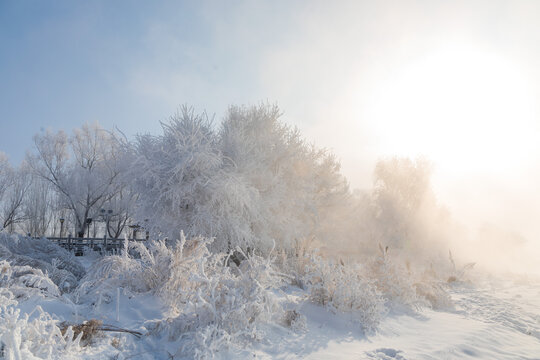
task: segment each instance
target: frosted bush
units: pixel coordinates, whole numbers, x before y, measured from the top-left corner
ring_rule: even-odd
[[[38,269],[47,274],[50,279],[58,286],[61,291],[68,292],[76,287],[79,279],[84,275],[85,271],[73,254],[45,239],[37,239],[29,238],[18,235],[11,235],[0,232],[0,260],[6,260],[15,266],[29,266],[35,269]]]
[[[73,338],[73,332],[68,331],[64,336],[57,325],[57,320],[55,320],[38,306],[34,311],[38,314],[31,319],[30,318],[32,314],[21,314],[19,309],[17,309],[13,306],[7,306],[0,305],[0,340],[4,345],[4,356],[7,360],[14,359],[45,359],[69,357],[68,354],[78,351],[79,347],[79,338]]]
[[[49,278],[59,287],[61,291],[65,292],[69,292],[74,289],[75,289],[78,284],[78,280],[76,276],[72,273],[62,268],[62,261],[58,259],[53,259],[51,263],[51,269],[47,271]]]
[[[355,262],[346,264],[341,260],[337,262],[332,259],[326,259],[317,254],[317,250],[310,250],[309,242],[298,241],[292,251],[282,251],[278,259],[277,263],[282,272],[282,276],[289,279],[292,284],[308,291],[309,299],[316,304],[321,305],[335,313],[347,313],[353,321],[360,325],[364,331],[371,331],[375,330],[386,312],[384,301],[373,280],[368,279],[365,269]]]
[[[6,261],[0,261],[0,349],[0,357],[7,360],[64,359],[80,358],[86,355],[100,359],[109,350],[103,347],[85,352],[80,343],[83,332],[76,336],[71,326],[61,329],[58,319],[46,312],[39,306],[35,307],[33,311],[24,314],[19,307],[19,302],[34,296],[55,297],[59,300],[63,300],[57,287],[41,270],[32,268],[28,266],[12,266]]]
[[[104,257],[92,265],[87,274],[81,281],[78,287],[74,293],[76,299],[82,303],[91,303],[96,305],[102,302],[109,303],[116,297],[117,288],[121,287],[126,291],[136,292],[137,293],[146,292],[152,290],[144,282],[142,261],[130,257],[126,252],[122,255],[113,255]]]
[[[51,264],[55,259],[57,268],[66,270],[70,272],[78,279],[82,278],[86,271],[73,254],[54,243],[44,238],[40,239],[36,239],[18,235],[11,235],[4,233],[0,233],[0,245],[4,246],[13,254],[26,256],[35,259]]]
[[[421,298],[417,296],[412,277],[406,267],[402,266],[391,258],[388,253],[388,246],[385,250],[379,245],[380,251],[379,255],[368,265],[368,274],[374,280],[378,290],[382,293],[388,307],[392,310],[399,308],[403,309],[406,308],[413,310],[417,310],[422,304],[425,304]]]
[[[417,295],[422,298],[426,300],[433,309],[438,310],[446,310],[453,309],[454,305],[450,295],[444,286],[438,282],[434,281],[423,281],[421,282],[416,282],[414,285]]]
[[[307,270],[306,281],[309,291],[310,298],[314,303],[322,305],[334,312],[346,313],[350,315],[352,320],[356,322],[366,331],[375,331],[385,313],[384,303],[383,299],[373,283],[361,275],[363,273],[362,269],[359,265],[338,263],[319,257],[312,257]]]
[[[377,287],[382,293],[386,301],[387,306],[392,310],[405,309],[416,311],[422,306],[428,306],[437,310],[453,309],[453,303],[447,289],[446,285],[435,272],[432,267],[426,271],[416,271],[408,261],[405,266],[401,265],[397,259],[390,256],[388,248],[384,249],[380,245],[379,254],[369,265],[369,276],[375,280]],[[415,266],[421,268],[417,263]]]
[[[128,242],[127,248],[130,254],[136,257],[141,267],[140,279],[144,282],[144,286],[148,289],[160,289],[163,285],[170,277],[169,270],[171,261],[173,260],[174,251],[166,246],[166,242],[162,240],[160,241],[150,241],[146,244],[138,242]]]
[[[465,277],[465,274],[470,270],[474,268],[475,264],[476,263],[468,263],[459,268],[456,265],[452,255],[452,253],[449,249],[449,260],[451,265],[451,269],[450,274],[448,277],[447,282],[450,283],[458,281],[463,281]]]
[[[167,247],[164,242],[151,241],[147,247],[139,243],[126,242],[126,251],[121,255],[107,256],[97,262],[83,279],[75,292],[81,302],[112,301],[118,287],[137,293],[153,292],[169,307],[169,319],[146,324],[153,334],[166,334],[170,340],[178,343],[178,356],[204,358],[209,357],[213,352],[228,348],[241,348],[249,341],[261,339],[262,333],[259,324],[272,321],[273,314],[282,319],[280,310],[271,291],[280,281],[275,276],[270,260],[251,254],[237,267],[227,266],[229,255],[223,253],[213,254],[207,249],[212,240],[200,237],[192,238],[188,242],[182,233],[181,238],[174,247]]]
[[[32,258],[27,256],[11,254],[6,248],[0,245],[0,253],[1,251],[0,259],[8,260],[11,264],[19,266],[26,266],[36,270],[39,270],[47,275],[59,288],[62,292],[68,292],[72,289],[75,288],[78,282],[76,277],[71,272],[57,267],[56,259],[53,259],[52,263],[50,264],[44,261]]]
[[[319,258],[316,254],[316,250],[311,248],[311,243],[312,239],[304,239],[300,241],[296,240],[294,245],[286,249],[281,249],[276,259],[275,263],[282,273],[282,276],[289,279],[293,285],[300,287],[302,289],[306,289],[307,285],[305,282],[307,278],[306,276],[311,269],[314,261]]]
[[[3,348],[3,356],[6,360],[33,359],[69,358],[79,351],[79,343],[80,337],[74,338],[71,328],[63,335],[58,326],[58,321],[38,306],[30,314],[24,314],[16,307],[18,303],[15,299],[16,295],[6,287],[10,283],[5,280],[14,275],[6,262],[0,262],[0,269],[2,276],[2,282],[0,290],[0,343]]]
[[[80,283],[74,294],[80,303],[89,302],[95,304],[102,302],[108,303],[116,297],[116,289],[121,287],[126,291],[134,293],[157,292],[162,292],[162,288],[167,281],[171,281],[170,264],[175,258],[176,251],[167,247],[164,241],[149,241],[146,245],[139,242],[132,242],[125,240],[122,254],[103,257],[94,263]]]
[[[0,262],[0,286],[10,291],[17,299],[27,299],[34,295],[39,295],[47,297],[60,297],[60,291],[56,285],[41,270],[33,268],[29,266],[11,266],[9,262],[4,260]]]
[[[221,349],[242,349],[249,341],[260,340],[263,335],[260,325],[272,321],[272,317],[276,315],[280,316],[281,312],[270,290],[278,284],[280,280],[275,277],[270,260],[251,254],[245,255],[246,259],[237,269],[227,266],[228,256],[224,254],[211,254],[207,249],[208,240],[199,238],[187,246],[184,237],[174,252],[174,258],[170,265],[170,277],[161,290],[160,295],[173,309],[172,316],[169,320],[154,324],[155,332],[166,332],[172,341],[176,341],[181,345],[176,355],[199,358],[207,358]]]
[[[306,316],[301,314],[295,310],[289,310],[285,312],[284,319],[285,325],[293,330],[297,332],[305,332],[307,329],[307,320]]]

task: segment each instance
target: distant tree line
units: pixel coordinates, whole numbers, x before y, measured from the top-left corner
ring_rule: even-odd
[[[216,124],[204,113],[198,114],[191,108],[183,107],[166,122],[162,123],[162,133],[158,135],[141,134],[129,142],[119,131],[108,131],[95,124],[83,126],[72,133],[44,131],[34,136],[34,147],[20,166],[14,168],[0,152],[0,226],[6,231],[42,236],[79,235],[119,237],[137,230],[148,231],[155,237],[179,238],[181,230],[189,236],[202,235],[215,238],[213,246],[217,251],[239,247],[267,250],[275,245],[293,251],[309,242],[336,252],[341,248],[375,249],[372,244],[385,243],[397,247],[413,244],[418,238],[441,235],[431,228],[447,221],[444,209],[438,206],[430,187],[431,166],[427,161],[402,158],[382,159],[375,168],[373,190],[351,191],[334,154],[305,141],[297,129],[284,124],[280,119],[280,110],[271,104],[247,107],[231,106],[221,124]],[[428,230],[425,225],[428,221],[432,225]]]

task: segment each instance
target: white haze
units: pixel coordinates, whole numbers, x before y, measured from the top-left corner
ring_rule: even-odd
[[[540,120],[538,111],[539,77],[536,66],[540,56],[537,45],[540,23],[537,16],[540,4],[531,2],[477,2],[338,2],[312,2],[299,7],[293,19],[288,40],[267,47],[260,69],[261,83],[267,98],[278,102],[285,111],[285,121],[296,123],[317,145],[330,147],[342,161],[342,169],[354,188],[371,188],[373,166],[379,158],[394,155],[412,157],[423,155],[435,163],[433,186],[438,197],[465,230],[454,236],[453,250],[494,270],[540,273],[536,260],[540,255],[539,225],[540,196],[536,188],[540,180],[539,161]],[[252,6],[245,5],[237,13],[239,17]],[[486,236],[486,227],[493,230]]]
[[[275,102],[285,111],[283,121],[297,125],[308,139],[335,152],[353,188],[371,189],[373,168],[379,159],[394,155],[413,158],[424,155],[436,165],[431,183],[438,198],[465,229],[452,237],[454,252],[502,271],[540,272],[535,260],[540,256],[539,226],[536,216],[540,211],[540,198],[535,185],[540,182],[540,119],[538,109],[540,74],[536,69],[540,54],[537,44],[540,40],[539,3],[493,1],[423,2],[380,1],[376,2],[345,1],[337,2],[311,1],[307,2],[267,3],[239,2],[216,11],[214,3],[202,6],[205,19],[213,28],[214,54],[224,55],[231,70],[240,75],[239,82],[255,77],[244,95],[235,87],[224,92],[219,84],[196,87],[195,92],[219,95],[208,110],[221,116],[224,98],[233,103],[253,103],[263,99]],[[172,87],[151,81],[148,75],[138,85],[169,96],[171,105],[179,101],[174,88],[186,83],[179,81]],[[497,229],[498,239],[486,240],[486,228]],[[199,108],[200,97],[192,102]],[[514,236],[525,240],[513,242]],[[237,68],[244,63],[243,72]]]

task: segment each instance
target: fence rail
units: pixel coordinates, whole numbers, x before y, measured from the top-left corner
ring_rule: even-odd
[[[96,238],[84,238],[62,237],[48,237],[47,239],[70,251],[73,251],[77,255],[82,255],[85,248],[87,248],[104,253],[105,252],[113,252],[123,248],[124,239],[106,238],[108,237]],[[146,241],[146,239],[127,239],[130,241]]]

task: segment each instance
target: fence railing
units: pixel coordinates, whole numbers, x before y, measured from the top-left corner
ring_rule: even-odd
[[[122,249],[124,245],[124,238],[110,238],[106,237],[98,238],[76,238],[67,236],[69,237],[47,237],[47,239],[70,251],[74,251],[76,255],[81,255],[86,247],[87,248],[97,251],[104,252],[111,252],[117,250]],[[127,239],[130,241],[145,241],[148,239]]]

